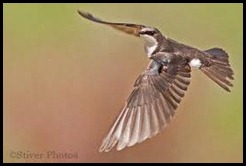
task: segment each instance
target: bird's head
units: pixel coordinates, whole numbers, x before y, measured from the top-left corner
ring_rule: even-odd
[[[145,27],[143,28],[139,31],[139,33],[140,37],[144,39],[145,43],[151,45],[158,43],[162,39],[162,35],[160,31],[158,29],[150,27]]]
[[[140,31],[139,32],[140,36],[148,35],[149,36],[154,36],[161,33],[160,32],[158,29],[151,27],[142,27]]]

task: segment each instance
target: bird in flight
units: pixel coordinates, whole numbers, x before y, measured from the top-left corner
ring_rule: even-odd
[[[233,86],[230,80],[233,80],[233,71],[230,66],[227,53],[222,48],[213,48],[203,51],[198,49],[178,42],[164,36],[157,28],[143,25],[124,23],[119,23],[104,21],[88,13],[78,10],[78,13],[83,17],[94,22],[110,26],[118,30],[134,36],[142,38],[144,41],[144,50],[150,60],[146,70],[142,73],[139,76],[135,82],[133,91],[127,99],[124,107],[118,116],[102,143],[99,152],[103,151],[108,152],[117,144],[116,150],[122,150],[123,148],[132,146],[154,136],[163,130],[170,122],[176,111],[176,110],[190,83],[191,72],[191,68],[195,68],[200,70],[211,79],[226,91],[230,92],[229,87]]]

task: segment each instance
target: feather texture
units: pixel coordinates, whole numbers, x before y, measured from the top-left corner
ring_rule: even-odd
[[[134,89],[128,98],[125,106],[116,120],[113,125],[108,134],[103,141],[99,151],[110,151],[117,143],[117,150],[121,150],[126,147],[132,146],[145,140],[154,136],[165,128],[169,123],[175,113],[175,111],[183,96],[190,82],[190,68],[187,64],[186,66],[172,66],[168,69],[164,67],[159,74],[150,73],[150,69],[147,69],[144,73],[139,76],[134,85]]]

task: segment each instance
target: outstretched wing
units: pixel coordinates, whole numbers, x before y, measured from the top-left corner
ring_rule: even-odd
[[[180,102],[190,82],[190,68],[188,65],[182,66],[167,66],[163,67],[160,71],[153,61],[152,61],[149,69],[139,76],[134,85],[134,89],[128,98],[125,106],[111,128],[108,134],[104,139],[100,148],[100,151],[110,151],[118,142],[117,150],[120,150],[128,146],[128,147],[152,137],[158,133],[167,126]]]
[[[134,24],[122,23],[115,23],[111,22],[103,21],[100,19],[96,18],[92,15],[89,13],[88,13],[78,10],[78,13],[83,17],[94,22],[108,25],[116,29],[132,35],[140,37],[139,36],[139,32],[143,26],[144,27],[146,26]]]

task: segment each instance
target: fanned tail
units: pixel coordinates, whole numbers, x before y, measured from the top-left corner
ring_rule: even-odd
[[[227,91],[230,92],[229,86],[230,87],[232,87],[234,85],[229,81],[234,79],[233,76],[233,71],[230,66],[228,58],[229,58],[228,54],[223,50],[219,48],[214,48],[204,51],[205,52],[209,54],[207,58],[212,63],[208,66],[205,66],[201,68],[201,71],[205,74],[220,86]]]

